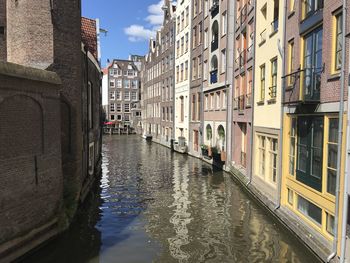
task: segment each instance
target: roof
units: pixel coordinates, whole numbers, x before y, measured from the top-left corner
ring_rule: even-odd
[[[81,19],[81,33],[82,41],[87,48],[90,53],[97,59],[98,59],[97,48],[97,35],[96,24],[96,20],[83,17]]]

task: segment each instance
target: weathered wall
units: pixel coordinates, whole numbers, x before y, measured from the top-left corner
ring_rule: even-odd
[[[46,69],[53,61],[54,50],[53,47],[53,27],[51,19],[51,12],[50,1],[38,0],[31,0],[15,1],[7,0],[7,58],[9,62],[33,67],[42,69]]]
[[[62,176],[61,161],[60,132],[57,128],[60,118],[59,85],[61,80],[55,73],[25,67],[0,61],[0,179],[0,260],[10,260],[7,249],[19,245],[30,248],[35,242],[31,239],[35,237],[36,242],[49,237],[57,232],[57,219],[61,207],[62,193]],[[41,233],[35,233],[37,229],[41,229]],[[10,255],[16,257],[15,253]]]
[[[6,60],[6,37],[6,0],[0,0],[0,61]]]

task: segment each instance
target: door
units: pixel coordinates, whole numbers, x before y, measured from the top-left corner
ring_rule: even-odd
[[[194,151],[198,151],[198,131],[196,130],[194,130]]]
[[[322,116],[314,117],[307,116],[307,117],[298,117],[297,132],[298,139],[297,142],[297,160],[296,179],[301,182],[319,191],[322,191],[322,170],[323,148],[323,140],[324,120]]]

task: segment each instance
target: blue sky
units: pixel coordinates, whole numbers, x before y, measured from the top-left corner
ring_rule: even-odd
[[[148,40],[159,27],[162,22],[163,16],[161,9],[164,0],[82,0],[83,9],[82,14],[83,16],[91,18],[100,18],[100,27],[108,31],[107,36],[101,35],[101,43],[102,57],[101,61],[103,67],[108,59],[118,58],[125,59],[131,54],[145,55],[148,47]]]

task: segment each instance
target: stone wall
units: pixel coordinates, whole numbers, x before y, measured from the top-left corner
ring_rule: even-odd
[[[57,128],[60,118],[60,104],[59,89],[61,82],[56,73],[20,66],[15,64],[0,62],[0,140],[1,144],[0,152],[0,261],[9,261],[17,257],[23,249],[28,250],[34,246],[36,242],[44,240],[57,233],[58,229],[57,220],[60,214],[62,203],[62,178],[60,132]],[[13,254],[12,248],[17,246],[17,250]]]
[[[6,0],[0,0],[0,61],[2,61],[6,60],[6,19]]]

